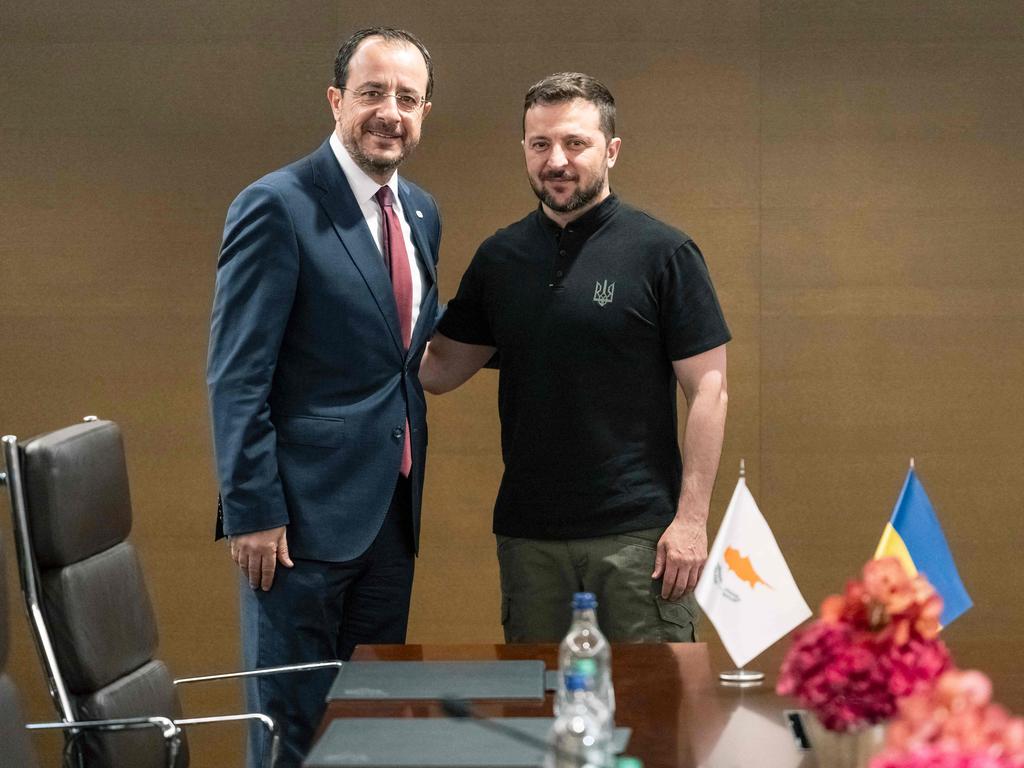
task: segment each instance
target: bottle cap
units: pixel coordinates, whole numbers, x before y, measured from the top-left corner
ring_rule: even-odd
[[[574,610],[583,610],[596,608],[597,604],[596,596],[590,592],[579,592],[574,594],[572,605]]]

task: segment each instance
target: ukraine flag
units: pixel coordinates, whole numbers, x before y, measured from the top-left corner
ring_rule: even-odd
[[[910,575],[922,572],[944,601],[941,625],[946,626],[971,607],[973,603],[960,578],[944,535],[931,503],[912,466],[908,473],[902,490],[894,508],[891,519],[886,526],[874,555],[875,559],[887,556],[896,556]]]

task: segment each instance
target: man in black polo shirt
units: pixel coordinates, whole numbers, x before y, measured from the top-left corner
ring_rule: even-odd
[[[731,338],[700,251],[688,236],[623,203],[609,191],[608,171],[616,162],[622,140],[614,136],[615,105],[607,88],[587,74],[561,73],[542,80],[526,93],[523,146],[530,183],[541,202],[537,210],[486,240],[479,248],[424,357],[419,376],[426,390],[442,394],[464,383],[498,350],[500,354],[499,407],[505,468],[494,511],[503,596],[502,617],[507,642],[558,641],[569,627],[571,593],[586,590],[598,594],[600,624],[612,640],[693,641],[697,610],[692,593],[707,557],[706,519],[721,450],[726,412],[726,343]],[[689,403],[682,458],[678,447],[675,388],[678,381]]]

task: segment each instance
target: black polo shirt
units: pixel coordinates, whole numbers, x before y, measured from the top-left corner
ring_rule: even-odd
[[[674,517],[681,486],[681,462],[677,439],[676,382],[671,363],[725,344],[731,337],[700,251],[686,234],[620,201],[613,195],[562,230],[539,209],[487,239],[479,248],[437,329],[445,336],[464,343],[496,346],[500,352],[499,405],[504,472],[494,511],[494,533],[518,537],[556,539],[591,537],[665,525]]]

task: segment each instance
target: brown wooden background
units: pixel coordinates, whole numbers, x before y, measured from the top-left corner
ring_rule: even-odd
[[[250,180],[313,149],[332,129],[324,94],[338,41],[355,28],[376,23],[404,26],[420,34],[436,58],[437,90],[421,148],[405,172],[437,195],[445,215],[441,294],[450,297],[478,242],[532,207],[519,148],[521,96],[536,79],[555,70],[579,69],[603,78],[617,97],[624,148],[612,184],[624,198],[691,232],[706,254],[735,336],[730,348],[730,418],[711,524],[715,532],[744,456],[751,486],[811,604],[843,584],[872,553],[913,454],[977,606],[946,633],[948,641],[981,633],[1004,638],[1007,654],[1019,651],[1024,618],[1020,553],[1024,540],[1024,267],[1024,15],[1019,2],[711,2],[475,3],[458,0],[399,2],[379,15],[339,2],[56,0],[4,0],[0,16],[0,431],[29,436],[96,413],[124,427],[136,510],[136,536],[162,626],[162,654],[178,675],[238,667],[235,574],[222,547],[211,542],[215,496],[203,370],[214,267],[226,205]],[[432,401],[428,494],[410,637],[412,642],[500,640],[497,582],[489,515],[500,472],[494,375],[484,374],[453,395]],[[34,720],[52,715],[24,626],[16,612],[14,671]],[[240,765],[238,733],[214,730],[193,738],[199,765]],[[195,714],[236,708],[238,691],[228,686],[186,699]],[[6,513],[0,531],[10,552]]]

